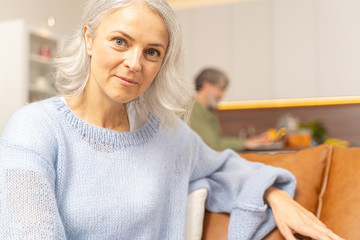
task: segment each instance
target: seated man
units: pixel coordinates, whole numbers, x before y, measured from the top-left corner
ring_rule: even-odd
[[[219,70],[213,68],[209,68],[201,71],[195,80],[196,96],[196,100],[193,107],[190,122],[190,127],[199,134],[202,139],[212,148],[219,151],[229,148],[239,152],[247,149],[251,149],[268,143],[269,136],[265,133],[260,135],[245,139],[233,137],[227,137],[222,135],[221,126],[214,112],[225,91],[228,84],[228,79],[226,75]]]

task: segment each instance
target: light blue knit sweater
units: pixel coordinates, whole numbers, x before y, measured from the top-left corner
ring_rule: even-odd
[[[230,150],[219,153],[209,149],[189,127],[179,120],[179,126],[176,132],[160,128],[158,118],[150,117],[148,123],[139,129],[131,132],[118,132],[90,125],[78,118],[60,98],[53,98],[30,104],[17,111],[10,119],[2,135],[0,146],[0,239],[71,239],[184,240],[187,194],[199,188],[207,188],[209,193],[206,206],[210,211],[221,212],[231,212],[229,239],[245,240],[250,239],[260,239],[275,226],[271,211],[263,202],[263,193],[271,185],[281,188],[293,196],[295,185],[295,179],[290,173],[284,170],[246,161]]]

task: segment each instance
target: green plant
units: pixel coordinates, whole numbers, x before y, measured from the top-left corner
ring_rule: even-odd
[[[315,121],[312,121],[300,123],[300,128],[306,128],[311,129],[312,133],[312,138],[317,145],[320,144],[324,143],[327,138],[327,133],[326,129],[322,123],[322,122],[318,120],[313,120]]]

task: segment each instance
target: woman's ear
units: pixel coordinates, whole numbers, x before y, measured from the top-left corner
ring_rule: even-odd
[[[83,31],[85,40],[87,54],[90,56],[92,56],[92,38],[89,33],[88,25],[84,25]]]

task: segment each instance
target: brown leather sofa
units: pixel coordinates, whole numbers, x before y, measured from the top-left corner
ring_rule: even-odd
[[[360,240],[360,148],[346,148],[334,147],[329,144],[326,144],[315,147],[302,150],[295,153],[262,154],[250,153],[239,154],[250,161],[255,161],[287,169],[296,176],[298,184],[296,190],[295,200],[312,212],[331,229],[340,236],[348,240]],[[206,212],[204,220],[203,240],[223,240],[227,239],[227,231],[229,220],[229,215],[222,213],[214,213]],[[278,230],[274,229],[265,239],[270,240],[284,239]]]

